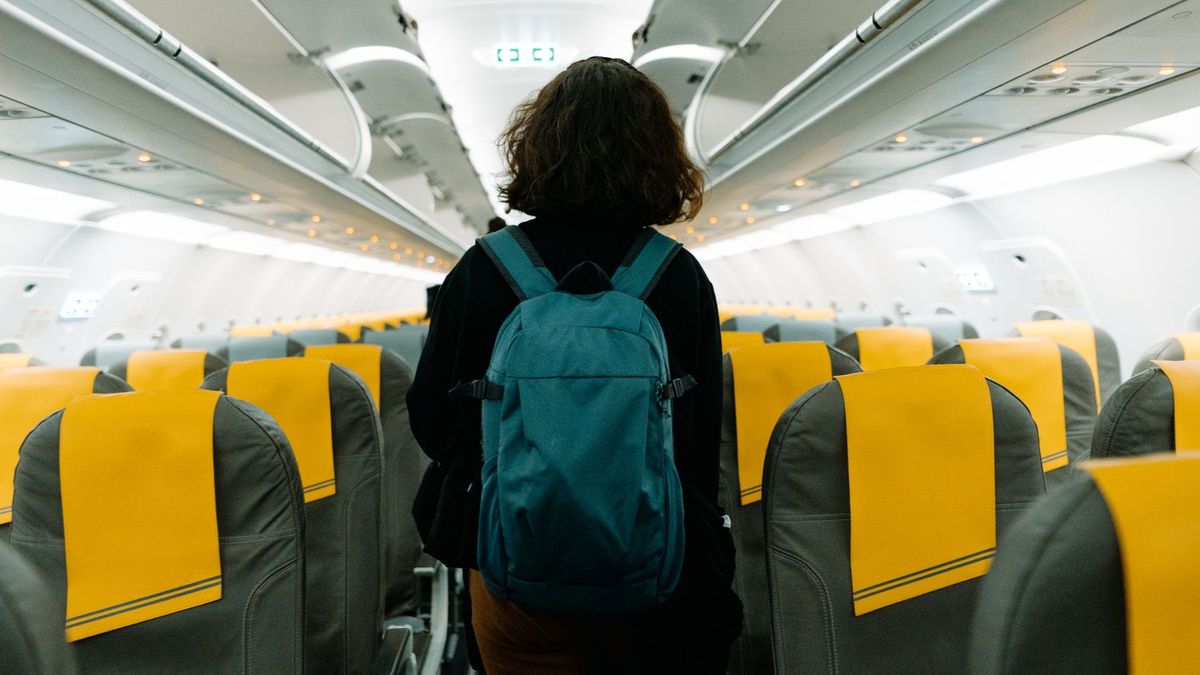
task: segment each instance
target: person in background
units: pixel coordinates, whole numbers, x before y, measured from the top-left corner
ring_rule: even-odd
[[[569,673],[725,673],[731,643],[741,631],[741,603],[731,588],[734,556],[732,540],[717,503],[722,392],[722,361],[717,307],[713,289],[699,262],[686,250],[673,257],[645,302],[663,327],[672,377],[691,375],[698,385],[673,403],[674,462],[683,488],[685,547],[681,576],[672,596],[661,606],[635,614],[574,616],[538,610],[495,598],[479,578],[477,559],[481,458],[481,406],[478,400],[456,400],[447,394],[454,387],[484,377],[500,327],[519,300],[481,245],[475,244],[448,275],[437,298],[429,336],[408,395],[412,431],[432,462],[413,507],[427,552],[450,566],[469,569],[470,620],[479,649],[472,660],[492,675]],[[693,218],[702,204],[703,175],[686,154],[682,134],[659,87],[623,60],[595,57],[572,64],[515,111],[502,141],[509,172],[500,192],[510,208],[535,217],[517,226],[557,280],[582,262],[592,261],[611,277],[645,228]]]

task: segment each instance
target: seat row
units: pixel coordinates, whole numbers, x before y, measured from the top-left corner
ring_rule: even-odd
[[[376,344],[335,344],[303,348],[303,357],[248,360],[230,364],[203,350],[136,351],[108,369],[23,367],[15,357],[0,365],[0,527],[16,552],[49,582],[48,604],[55,608],[76,660],[85,672],[162,672],[170,669],[269,672],[368,672],[381,660],[395,662],[419,622],[408,619],[417,609],[415,568],[421,547],[409,510],[422,468],[421,454],[410,433],[404,400],[412,372],[401,358]]]
[[[822,342],[766,342],[734,334],[725,361],[725,402],[721,456],[721,499],[732,520],[737,550],[736,586],[746,605],[746,626],[731,658],[730,673],[887,672],[967,672],[971,657],[982,672],[1086,672],[1073,666],[1068,651],[1019,622],[995,626],[994,617],[1037,613],[1037,606],[1013,607],[1009,573],[994,574],[1006,591],[980,591],[980,583],[999,547],[1001,566],[1023,566],[1044,553],[1045,540],[1030,534],[1026,548],[999,542],[1028,508],[1062,508],[1060,493],[1078,495],[1095,471],[1079,468],[1080,460],[1200,447],[1200,361],[1158,361],[1113,392],[1096,425],[1099,376],[1087,359],[1050,337],[1060,325],[1032,327],[1030,337],[937,344],[937,337],[907,328],[860,329],[832,347]],[[1109,600],[1122,592],[1108,568],[1104,593]],[[1029,642],[1013,648],[1000,631],[1020,632]],[[1108,554],[1117,544],[1111,535],[1091,542]],[[889,353],[938,367],[886,361]],[[1059,603],[1053,611],[1068,611],[1066,596],[1051,594]],[[1010,648],[1030,651],[1022,657],[996,655]],[[1097,672],[1125,672],[1108,660]],[[1055,534],[1072,539],[1082,533],[1063,528]],[[1009,668],[1011,662],[1057,667]],[[1200,564],[1200,547],[1187,554]],[[1055,579],[1077,571],[1065,567]]]
[[[232,337],[262,337],[277,334],[289,334],[300,330],[334,329],[346,336],[350,341],[358,341],[363,333],[369,330],[379,332],[405,325],[417,325],[428,322],[425,310],[394,311],[350,314],[343,314],[286,321],[281,320],[270,324],[233,324],[229,332]]]

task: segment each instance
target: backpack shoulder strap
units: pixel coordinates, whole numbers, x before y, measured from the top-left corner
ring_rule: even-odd
[[[496,266],[516,295],[519,301],[524,301],[553,291],[556,286],[556,281],[523,231],[515,226],[509,226],[481,238],[477,241]]]
[[[645,301],[653,290],[664,272],[681,248],[679,243],[659,233],[652,228],[647,228],[639,234],[629,252],[613,277],[614,289]]]

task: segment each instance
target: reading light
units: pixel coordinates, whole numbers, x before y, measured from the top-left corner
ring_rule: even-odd
[[[58,166],[63,168],[67,168],[71,166],[71,162],[68,160],[62,160],[57,161]]]
[[[145,152],[141,152],[137,157],[138,161],[143,163],[147,163],[152,161],[153,157],[149,153]]]
[[[1054,65],[1051,70],[1051,73],[1058,75],[1062,75],[1066,73],[1068,69],[1065,64],[1060,63]]]
[[[694,234],[696,229],[692,226],[687,226],[685,229],[686,234]]]
[[[793,181],[793,186],[799,188],[806,186],[806,180],[803,178],[798,178]]]
[[[744,203],[739,204],[739,209],[742,211],[748,211],[750,208],[750,204],[746,202],[742,202]]]
[[[895,143],[899,144],[903,144],[907,143],[909,139],[907,135],[903,134],[898,134],[894,139]]]
[[[348,226],[344,228],[344,232],[348,235],[353,235],[355,231],[355,228],[351,226]]]
[[[251,193],[249,197],[252,202],[261,202],[263,198],[261,194],[257,193]]]
[[[853,179],[855,180],[851,180],[849,184],[851,188],[856,188],[861,186],[861,180],[857,179]]]
[[[714,216],[712,216],[708,218],[708,223],[712,225],[716,225],[719,221],[718,217]]]
[[[193,203],[198,206],[201,206],[205,204],[205,200],[201,197],[197,197],[193,199]]]

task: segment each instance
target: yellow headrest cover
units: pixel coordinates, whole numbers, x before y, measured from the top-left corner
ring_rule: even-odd
[[[845,403],[850,499],[850,560],[855,616],[986,574],[996,547],[993,419],[989,388],[981,371],[969,365],[942,365],[882,370],[838,377]]]
[[[362,325],[356,324],[342,324],[337,326],[337,330],[347,336],[352,341],[357,341],[360,339],[362,331]]]
[[[1173,391],[1175,444],[1176,450],[1200,450],[1200,361],[1160,361],[1152,362],[1160,368],[1169,379]]]
[[[33,354],[19,353],[0,353],[0,371],[12,368],[21,368],[28,367],[33,358]]]
[[[1026,337],[1049,337],[1057,343],[1078,353],[1087,363],[1092,372],[1098,406],[1100,402],[1100,389],[1095,329],[1090,323],[1083,321],[1054,320],[1019,323],[1015,325],[1020,335]]]
[[[216,509],[213,449],[213,417],[220,393],[198,390],[81,396],[66,407],[61,424],[59,462],[67,586],[66,639],[78,640],[219,600],[222,592]]]
[[[880,328],[860,328],[855,331],[859,344],[859,361],[864,371],[870,371],[890,368],[920,366],[928,362],[933,357],[933,344],[931,330],[923,327],[884,327]]]
[[[126,380],[136,391],[144,391],[200,388],[205,378],[205,360],[208,352],[202,350],[140,350],[132,353],[127,361]]]
[[[236,325],[230,328],[230,337],[268,337],[274,334],[274,330],[272,326],[266,325]]]
[[[833,379],[828,347],[823,342],[788,342],[754,345],[731,351],[737,438],[740,502],[745,505],[760,501],[762,496],[763,467],[768,444],[776,423],[792,402],[810,389]]]
[[[72,368],[18,368],[0,372],[0,524],[12,522],[13,478],[21,445],[28,434],[46,417],[63,408],[77,396],[92,393],[96,377],[100,370],[94,367]]]
[[[279,358],[238,362],[230,366],[227,377],[227,393],[261,408],[277,422],[288,439],[297,462],[306,503],[336,494],[329,378],[330,362],[316,359]]]
[[[382,347],[378,345],[360,344],[336,344],[306,347],[305,356],[331,362],[350,370],[362,378],[369,388],[377,408],[380,406],[381,389]]]
[[[1177,332],[1171,334],[1175,339],[1181,343],[1184,353],[1184,360],[1200,360],[1200,332]]]
[[[1064,395],[1062,377],[1061,352],[1058,345],[1047,337],[1035,338],[1012,338],[981,340],[964,340],[960,342],[966,362],[978,368],[987,376],[1008,389],[1028,407],[1038,429],[1039,440],[1043,471],[1048,472],[1068,465]]]
[[[1124,581],[1129,665],[1132,675],[1185,672],[1200,662],[1200,640],[1194,639],[1200,601],[1200,584],[1195,583],[1196,570],[1200,567],[1200,529],[1195,526],[1200,509],[1200,453],[1185,452],[1181,455],[1157,455],[1129,459],[1095,460],[1085,465],[1102,494],[1114,521],[1121,557]]]
[[[721,331],[722,350],[726,352],[739,347],[760,345],[764,343],[764,337],[761,333],[755,332]]]

